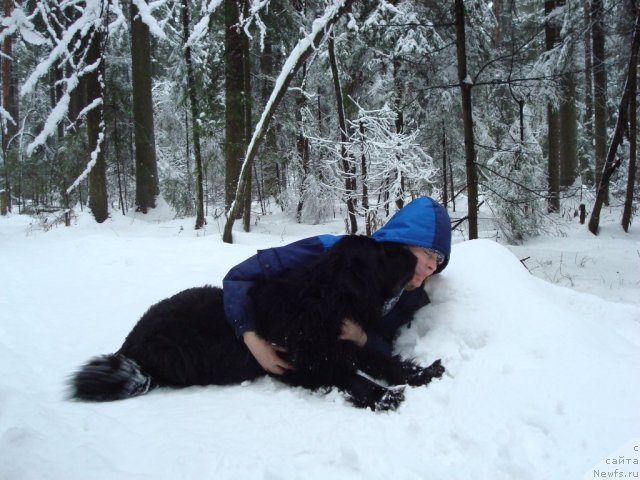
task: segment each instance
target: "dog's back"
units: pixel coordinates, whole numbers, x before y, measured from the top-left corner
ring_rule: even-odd
[[[70,380],[70,397],[81,400],[100,401],[123,399],[145,393],[154,386],[183,387],[193,385],[224,384],[238,383],[265,374],[242,342],[237,339],[224,317],[222,290],[216,287],[206,286],[183,291],[150,307],[137,323],[127,337],[122,346],[115,354],[96,357],[83,366]]]

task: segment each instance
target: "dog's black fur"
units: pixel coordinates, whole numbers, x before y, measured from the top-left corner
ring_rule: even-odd
[[[349,318],[360,324],[366,332],[379,322],[384,301],[398,293],[414,272],[416,259],[409,251],[398,245],[379,243],[366,237],[346,236],[327,252],[306,266],[289,271],[276,278],[257,285],[251,291],[257,333],[268,341],[286,348],[285,357],[296,369],[276,378],[288,384],[313,389],[337,387],[347,393],[349,399],[355,406],[381,410],[395,409],[404,398],[403,388],[388,388],[365,378],[359,371],[393,385],[425,385],[445,371],[439,360],[426,368],[398,357],[389,357],[355,347],[351,342],[338,340],[343,319]],[[222,289],[206,286],[183,291],[152,306],[137,323],[118,352],[92,359],[71,379],[71,397],[83,400],[106,401],[140,395],[157,386],[183,387],[193,385],[232,384],[256,378],[266,374],[225,319]]]

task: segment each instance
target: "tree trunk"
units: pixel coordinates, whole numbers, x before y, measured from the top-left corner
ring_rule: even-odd
[[[16,114],[15,99],[13,87],[12,36],[7,34],[2,45],[2,51],[3,55],[0,59],[2,63],[2,106],[12,117],[14,123],[7,121],[5,131],[4,127],[0,133],[2,137],[2,152],[4,168],[5,186],[3,194],[7,200],[5,207],[9,213],[11,210],[11,188],[9,158],[9,141],[17,130],[17,122],[19,121]],[[4,0],[3,5],[3,13],[6,18],[11,17],[13,6],[13,0]]]
[[[196,194],[195,202],[196,208],[196,215],[195,230],[202,228],[205,224],[204,209],[203,174],[200,135],[199,113],[197,99],[196,85],[190,46],[186,45],[184,49],[187,72],[187,86],[191,111],[192,131],[193,145],[195,162]],[[184,41],[186,42],[190,34],[189,0],[182,0],[182,18]]]
[[[560,186],[569,187],[575,182],[577,171],[577,157],[578,153],[577,142],[577,124],[576,101],[576,88],[574,74],[570,72],[564,74],[561,80],[563,92],[563,99],[560,105],[559,112],[559,129],[560,181]]]
[[[576,87],[574,69],[574,49],[570,47],[568,53],[570,59],[560,80],[562,97],[559,109],[559,144],[560,166],[560,186],[567,187],[572,186],[576,178],[577,170],[577,156],[578,152],[577,139]],[[565,5],[566,0],[559,0],[559,6]]]
[[[305,107],[306,101],[306,96],[304,91],[307,72],[307,67],[306,62],[302,66],[300,85],[300,90],[295,99],[295,110],[294,115],[297,131],[298,129],[296,143],[298,157],[301,161],[302,173],[302,177],[300,181],[299,196],[296,212],[296,219],[298,223],[302,223],[302,214],[306,198],[305,191],[310,171],[310,152],[309,141],[304,132],[305,128],[304,119],[302,113]],[[305,19],[307,15],[307,3],[303,1],[297,1],[292,3],[297,12]],[[317,103],[318,109],[318,125],[321,126],[320,102],[321,95],[318,87]]]
[[[244,116],[243,145],[243,155],[246,150],[252,131],[252,103],[251,70],[250,47],[248,35],[242,34],[242,41],[243,77],[243,95],[242,100]],[[243,220],[243,228],[245,232],[250,232],[251,216],[252,194],[252,169],[250,167],[244,180],[245,186],[243,198],[244,203]],[[248,0],[243,0],[243,17],[247,18],[249,10]]]
[[[447,158],[446,135],[445,123],[443,119],[442,124],[442,156],[443,188],[442,203],[445,208],[448,208],[448,193]],[[453,192],[450,193],[453,195]]]
[[[243,103],[244,79],[243,44],[242,37],[243,33],[237,25],[239,21],[241,11],[240,6],[236,0],[225,0],[224,4],[225,22],[225,156],[225,209],[229,211],[234,200],[241,202],[241,198],[235,198],[245,150],[244,140],[245,130],[245,113]],[[236,218],[240,218],[242,210],[238,209]],[[249,168],[246,175],[250,175],[251,168]],[[240,192],[243,197],[244,187]]]
[[[52,101],[52,108],[59,104],[64,92],[63,84],[64,72],[64,64],[63,59],[59,58],[53,63],[51,72],[53,76],[51,97]],[[52,22],[52,29],[54,33],[49,36],[55,41],[62,37],[67,26],[67,18],[59,3],[52,2],[51,7],[51,14],[58,21]],[[64,122],[60,121],[56,126],[57,140],[61,142],[65,134]],[[86,91],[84,95],[77,97],[82,105],[83,109],[86,105]],[[84,37],[79,40],[84,44],[88,39]],[[83,90],[82,86],[77,90]]]
[[[99,105],[88,112],[87,117],[87,127],[88,145],[92,162],[95,158],[95,163],[89,174],[89,206],[97,223],[103,223],[108,217],[108,202],[107,193],[106,170],[104,137],[105,133],[104,114],[104,91],[103,87],[104,73],[104,61],[102,53],[102,30],[95,30],[89,38],[89,46],[87,56],[87,62],[91,64],[99,61],[99,67],[86,76],[87,105],[98,99],[100,100]]]
[[[633,83],[632,77],[637,76],[637,71],[638,51],[640,47],[640,5],[636,11],[636,18],[630,56],[625,84],[618,111],[618,117],[607,155],[606,161],[601,175],[601,179],[596,194],[596,198],[589,222],[588,227],[593,234],[597,236],[599,224],[600,214],[602,206],[606,201],[608,183],[615,170],[620,166],[621,158],[616,159],[618,147],[623,139],[623,135],[628,125],[628,118],[630,97]]]
[[[264,148],[263,150],[264,154],[260,161],[262,165],[263,179],[263,194],[266,198],[272,194],[275,198],[277,204],[284,208],[283,193],[279,164],[281,160],[277,152],[277,125],[273,125],[268,131],[266,135]],[[261,96],[262,106],[267,103],[272,88],[275,66],[276,55],[274,54],[270,37],[264,39],[264,49],[260,58],[260,72],[262,77]]]
[[[559,169],[559,157],[558,116],[551,104],[548,104],[547,109],[548,137],[548,212],[558,212],[560,207],[559,200],[559,180],[560,176]]]
[[[136,202],[137,210],[143,213],[147,213],[148,209],[156,207],[156,198],[159,194],[159,184],[155,146],[155,138],[153,114],[150,39],[149,27],[140,19],[137,7],[131,2],[131,47],[133,110],[135,139],[136,179]]]
[[[366,142],[364,125],[362,121],[359,121],[359,131],[361,139],[362,150],[361,154],[362,196],[362,207],[364,211],[365,221],[365,234],[370,237],[372,233],[371,217],[370,215],[369,204],[368,181],[368,170],[365,151],[365,140]]]
[[[8,211],[8,195],[6,189],[0,189],[0,215],[5,216],[7,215]]]
[[[113,138],[115,162],[120,206],[123,216],[126,215],[127,202],[126,189],[126,177],[123,182],[123,178],[125,170],[120,151],[118,124],[117,118],[114,117],[113,126]]]
[[[6,126],[7,130],[2,132],[2,152],[6,154],[9,140],[16,133],[18,120],[15,110],[16,105],[13,89],[13,55],[12,50],[13,48],[12,35],[8,35],[3,39],[2,50],[2,56],[0,59],[2,63],[2,105],[5,111],[9,113],[12,117],[13,122],[7,122]],[[10,18],[13,10],[13,0],[4,0],[3,5],[3,11],[5,18]]]
[[[552,104],[547,104],[547,111],[548,139],[548,212],[559,212],[559,189],[560,185],[559,160],[558,115],[556,109]],[[555,8],[556,4],[555,0],[547,0],[544,4],[546,20],[545,25],[545,47],[547,51],[552,50],[556,44],[557,36],[557,21],[548,19]]]
[[[602,184],[603,167],[607,153],[607,77],[605,61],[605,38],[603,20],[604,13],[602,0],[591,0],[593,62],[595,114],[594,119],[595,151],[595,181],[597,186]],[[603,193],[605,199],[605,203],[608,204],[608,187],[607,185]]]
[[[631,73],[628,78],[629,84],[629,106],[628,110],[629,126],[629,161],[627,187],[623,214],[621,224],[625,232],[628,232],[631,221],[633,205],[637,158],[637,73],[638,59],[638,54],[631,57],[630,67]],[[640,9],[638,15],[640,18]]]
[[[456,24],[456,42],[459,84],[461,91],[461,98],[464,132],[465,158],[467,181],[468,209],[469,239],[478,239],[478,184],[476,164],[473,125],[473,117],[471,91],[472,84],[467,72],[466,57],[466,45],[464,0],[455,0],[454,4]]]
[[[301,162],[302,170],[302,178],[300,184],[300,192],[296,216],[297,222],[301,224],[302,218],[302,212],[304,207],[305,191],[305,187],[308,177],[310,168],[309,164],[310,158],[310,153],[309,142],[304,133],[304,120],[302,115],[306,102],[306,97],[304,92],[300,91],[295,100],[296,107],[294,114],[298,131],[296,142],[297,152]],[[301,80],[301,90],[303,89],[306,77],[306,63],[302,65]]]
[[[342,92],[335,54],[334,39],[331,33],[328,43],[329,61],[331,69],[336,97],[339,128],[340,130],[341,151],[342,165],[345,178],[346,201],[349,219],[350,228],[349,233],[354,235],[357,231],[357,220],[355,212],[355,204],[354,200],[356,195],[355,174],[355,166],[354,159],[347,152],[346,146],[348,142],[345,113]]]
[[[291,81],[301,66],[318,47],[324,37],[325,33],[345,12],[349,10],[354,0],[345,0],[341,6],[331,5],[326,9],[323,17],[323,22],[314,23],[314,27],[311,34],[298,42],[287,60],[293,62],[292,66],[281,72],[276,81],[276,86],[273,91],[256,126],[244,159],[240,175],[240,183],[247,174],[258,148],[268,128],[273,115],[280,103]],[[223,242],[232,243],[232,231],[235,215],[240,208],[238,198],[241,194],[238,189],[223,231]]]

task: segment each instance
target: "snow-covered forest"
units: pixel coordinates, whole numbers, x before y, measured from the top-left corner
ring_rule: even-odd
[[[598,227],[597,191],[603,203],[625,204],[623,224],[627,229],[639,194],[635,185],[637,44],[633,29],[638,16],[637,0],[397,1],[168,0],[5,0],[2,24],[2,169],[0,184],[3,211],[52,215],[61,223],[88,207],[98,223],[133,209],[145,213],[163,199],[181,216],[196,216],[195,228],[217,218],[241,219],[249,231],[257,216],[278,208],[298,222],[314,224],[336,215],[344,218],[346,231],[369,232],[409,197],[426,194],[438,199],[454,212],[463,202],[466,215],[456,226],[469,238],[478,237],[478,207],[487,206],[502,237],[515,244],[552,228],[556,218],[576,215],[581,204]]]
[[[640,196],[636,183],[637,57],[640,40],[640,0],[3,0],[0,46],[1,76],[0,265],[4,280],[0,296],[0,480],[175,479],[353,479],[552,480],[639,477],[640,229],[631,224]],[[453,242],[450,265],[423,285],[431,300],[398,335],[393,352],[427,365],[440,358],[447,374],[427,387],[405,388],[406,401],[393,413],[352,408],[339,391],[315,392],[287,386],[271,376],[234,386],[198,386],[182,389],[160,388],[143,397],[101,404],[68,401],[68,376],[92,356],[114,352],[149,305],[189,287],[221,284],[227,271],[261,250],[322,234],[371,233],[413,197],[428,194],[446,206],[452,220]]]

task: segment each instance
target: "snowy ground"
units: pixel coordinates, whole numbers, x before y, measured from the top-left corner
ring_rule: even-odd
[[[490,240],[455,243],[449,268],[426,284],[433,303],[422,310],[396,343],[398,351],[427,363],[441,357],[448,374],[426,388],[407,389],[405,403],[394,413],[376,413],[354,409],[336,392],[322,395],[285,387],[269,378],[241,386],[158,390],[142,397],[108,404],[75,403],[64,400],[64,383],[71,372],[91,356],[116,350],[133,324],[149,305],[182,289],[208,283],[218,285],[228,269],[260,248],[282,244],[316,233],[341,233],[342,220],[318,226],[297,226],[277,216],[262,218],[251,234],[236,232],[234,246],[220,243],[218,226],[210,224],[204,236],[191,230],[193,220],[148,221],[116,214],[100,227],[84,214],[72,228],[57,227],[46,233],[34,226],[31,218],[15,215],[0,219],[0,263],[3,275],[0,307],[0,479],[327,479],[568,479],[640,477],[640,386],[637,379],[640,362],[640,240],[637,226],[624,235],[615,213],[604,219],[601,236],[594,237],[579,225],[568,225],[565,238],[542,237],[519,247],[504,247]]]

